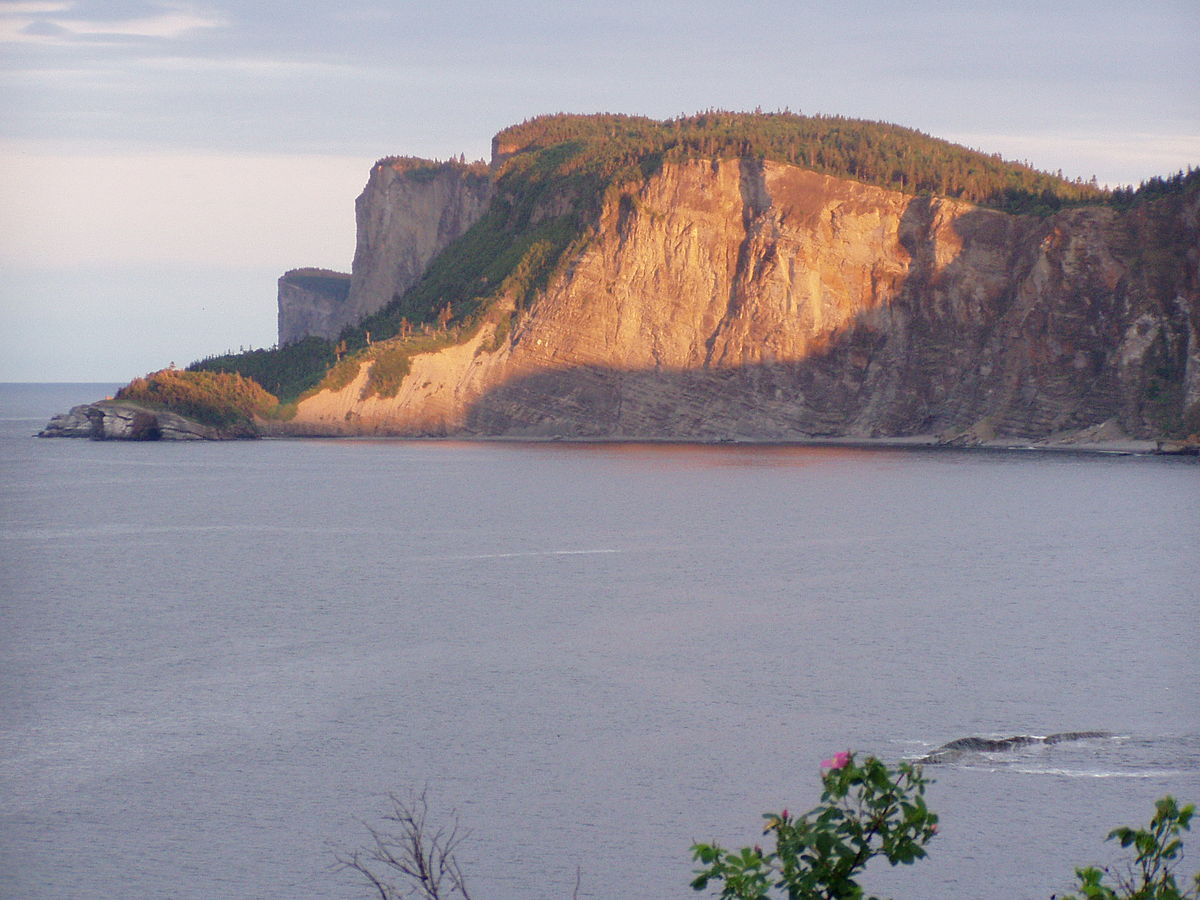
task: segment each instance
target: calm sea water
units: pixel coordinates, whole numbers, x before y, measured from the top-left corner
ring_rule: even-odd
[[[899,870],[872,870],[871,887],[901,900],[1045,898],[1072,885],[1074,866],[1120,858],[1102,838],[1113,825],[1143,823],[1163,793],[1200,801],[1200,466],[1186,460],[1049,454],[788,448],[297,440],[188,445],[38,441],[29,437],[53,413],[105,394],[110,386],[3,386],[0,396],[0,897],[368,898],[364,885],[332,867],[335,849],[359,846],[387,808],[386,793],[426,788],[436,818],[456,812],[470,833],[462,859],[479,900],[570,898],[579,868],[581,898],[661,900],[690,897],[691,841],[756,842],[763,811],[816,803],[819,760],[847,747],[899,761],[957,737],[1104,729],[1117,736],[938,766],[928,799],[943,821],[929,859]]]

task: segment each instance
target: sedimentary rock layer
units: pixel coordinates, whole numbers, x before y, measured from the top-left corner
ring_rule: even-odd
[[[778,163],[732,159],[676,162],[607,201],[592,228],[593,239],[562,267],[502,340],[492,340],[493,323],[448,349],[415,357],[400,391],[392,398],[367,397],[361,378],[339,391],[324,391],[301,403],[289,430],[320,433],[477,434],[688,438],[941,435],[943,439],[975,442],[999,435],[1038,437],[1101,425],[1133,437],[1154,437],[1200,418],[1200,199],[1194,191],[1119,211],[1107,206],[1076,207],[1048,217],[1016,216],[947,199],[914,197]],[[429,257],[389,251],[413,242],[389,220],[379,192],[414,190],[379,170],[359,201],[360,238],[351,297],[356,316],[418,276]],[[450,201],[462,187],[447,183],[430,189],[430,204],[464,211],[426,247],[449,241],[485,194]]]
[[[168,441],[220,440],[258,437],[258,431],[249,425],[219,430],[171,412],[149,409],[123,401],[102,401],[95,403],[75,406],[68,413],[56,415],[37,436],[88,438],[93,440]]]

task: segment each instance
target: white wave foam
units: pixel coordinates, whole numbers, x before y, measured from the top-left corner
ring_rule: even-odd
[[[1124,771],[1102,770],[1079,770],[1060,768],[1007,767],[1009,768],[995,768],[990,771],[1008,771],[1020,774],[1041,775],[1048,775],[1077,778],[1119,778],[1142,779],[1179,777],[1188,773],[1182,770],[1132,770]]]
[[[439,557],[440,559],[458,561],[552,556],[586,555],[615,554],[623,551],[615,549],[586,549],[584,550],[551,550],[482,554]]]

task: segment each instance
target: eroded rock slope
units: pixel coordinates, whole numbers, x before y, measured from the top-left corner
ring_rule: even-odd
[[[1108,206],[1076,207],[1048,217],[1013,215],[947,199],[915,197],[767,160],[678,161],[606,200],[585,242],[498,340],[493,320],[446,350],[415,356],[397,395],[384,399],[365,390],[368,362],[353,384],[305,399],[287,431],[318,433],[471,434],[690,438],[937,435],[970,443],[999,436],[1041,437],[1102,424],[1135,438],[1200,426],[1200,199],[1195,191],[1137,205],[1125,213]],[[384,213],[390,204],[364,201],[378,192],[411,190],[379,170],[359,202],[360,234],[350,298],[356,316],[398,293],[486,200],[486,191],[461,196],[462,187],[429,181],[428,197],[449,225],[419,253],[388,250],[418,243]]]

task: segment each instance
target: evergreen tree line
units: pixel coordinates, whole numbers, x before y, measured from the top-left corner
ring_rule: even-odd
[[[915,130],[887,123],[832,116],[803,116],[788,112],[749,114],[713,110],[662,122],[644,118],[612,115],[578,116],[559,114],[529,120],[500,133],[497,139],[503,146],[536,150],[572,143],[581,148],[574,165],[579,172],[591,169],[610,174],[633,168],[649,169],[666,159],[735,157],[769,159],[912,194],[934,194],[1015,212],[1049,212],[1070,204],[1107,201],[1109,194],[1090,181],[1070,180],[935,138]]]

